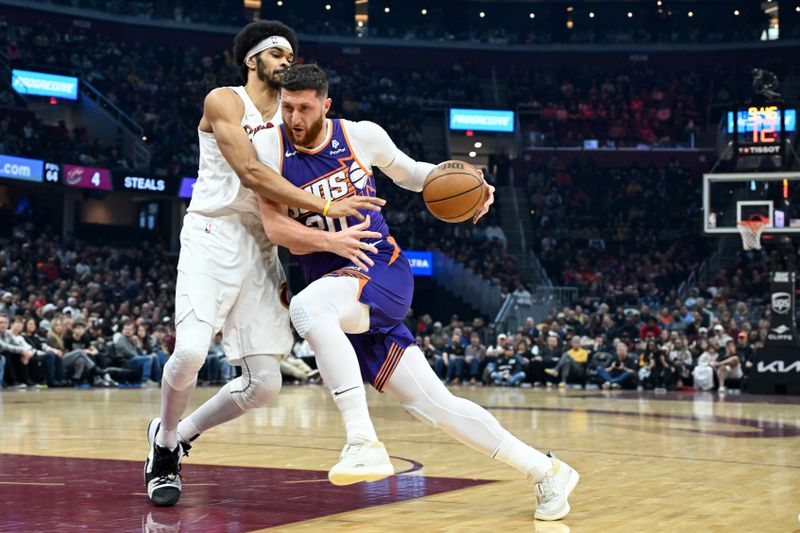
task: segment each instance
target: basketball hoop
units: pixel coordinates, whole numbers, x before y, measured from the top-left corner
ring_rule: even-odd
[[[761,250],[761,236],[767,222],[761,218],[755,218],[757,219],[739,221],[737,224],[738,229],[741,235],[744,250]]]

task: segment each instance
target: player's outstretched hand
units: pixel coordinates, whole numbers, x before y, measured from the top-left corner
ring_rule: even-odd
[[[485,186],[488,192],[488,198],[484,203],[481,209],[473,218],[473,223],[476,223],[489,211],[490,207],[494,202],[494,195],[495,187],[485,182]]]
[[[381,207],[386,204],[386,200],[377,197],[361,196],[351,196],[331,204],[327,216],[331,218],[338,218],[350,216],[356,217],[362,222],[365,217],[358,210],[365,210],[380,211]]]
[[[374,265],[374,261],[367,255],[367,252],[375,254],[379,252],[374,245],[366,242],[362,242],[362,239],[377,239],[381,238],[380,232],[368,231],[370,220],[369,214],[364,221],[356,225],[331,235],[331,249],[328,251],[347,259],[364,271],[368,271],[368,267]]]

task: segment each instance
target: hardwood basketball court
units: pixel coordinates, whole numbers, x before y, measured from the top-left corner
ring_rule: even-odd
[[[533,488],[508,466],[488,459],[411,417],[389,397],[370,391],[371,414],[400,475],[382,482],[338,488],[327,483],[326,469],[335,463],[344,440],[339,414],[324,387],[286,387],[274,407],[255,412],[200,437],[184,464],[184,496],[175,509],[154,509],[144,494],[141,472],[147,449],[145,430],[148,420],[159,412],[159,389],[26,391],[0,393],[0,531],[252,531],[273,529],[283,531],[490,531],[588,532],[603,531],[800,531],[800,408],[800,398],[738,395],[580,391],[564,391],[457,387],[456,392],[489,408],[507,428],[540,450],[553,450],[580,472],[581,481],[571,498],[572,514],[556,523],[533,521]],[[196,391],[192,405],[198,405],[216,391],[210,387]]]

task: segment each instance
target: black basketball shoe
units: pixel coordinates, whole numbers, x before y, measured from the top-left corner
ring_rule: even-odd
[[[181,484],[180,463],[183,455],[188,455],[188,450],[184,449],[183,443],[179,442],[177,447],[173,450],[156,445],[156,436],[160,427],[160,418],[155,418],[149,424],[147,433],[150,450],[144,468],[144,479],[149,499],[157,506],[166,507],[175,505],[179,500],[181,493]]]

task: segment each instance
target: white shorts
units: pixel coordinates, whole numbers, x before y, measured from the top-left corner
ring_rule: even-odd
[[[242,357],[257,354],[287,355],[293,343],[288,314],[288,297],[285,274],[278,258],[277,246],[269,241],[257,216],[249,214],[239,214],[220,217],[207,217],[190,212],[185,216],[180,238],[181,242],[176,289],[176,325],[193,311],[198,319],[212,326],[214,332],[222,332],[225,352],[230,364],[239,364]]]

